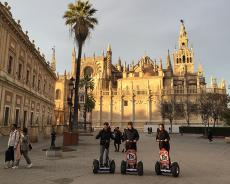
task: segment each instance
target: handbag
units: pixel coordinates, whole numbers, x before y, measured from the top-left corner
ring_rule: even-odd
[[[32,150],[32,146],[30,142],[29,145],[29,150]]]

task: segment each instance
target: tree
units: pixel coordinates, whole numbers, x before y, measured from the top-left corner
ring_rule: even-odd
[[[197,111],[197,104],[189,100],[188,97],[187,98],[183,106],[183,109],[184,117],[186,121],[188,126],[190,125],[190,120],[193,113],[194,115]]]
[[[78,47],[78,55],[76,65],[77,65],[75,81],[74,103],[74,107],[73,124],[69,126],[71,126],[71,130],[73,131],[77,128],[78,122],[78,117],[79,95],[79,90],[80,72],[82,49],[86,39],[89,37],[90,31],[94,29],[95,25],[98,24],[98,21],[94,16],[97,10],[93,8],[91,4],[87,1],[78,0],[74,3],[70,3],[68,6],[68,9],[64,14],[63,18],[65,19],[65,24],[70,27],[70,33],[75,36],[74,37]]]
[[[174,97],[171,96],[169,100],[167,101],[162,99],[161,102],[161,115],[163,119],[168,119],[170,123],[171,130],[172,132],[172,127],[173,121],[175,117],[175,101]]]
[[[221,116],[221,118],[225,123],[225,124],[230,126],[230,110],[228,107],[223,113]]]
[[[200,94],[199,101],[199,112],[201,116],[203,122],[208,129],[210,124],[209,122],[211,118],[212,121],[213,119],[213,126],[215,127],[216,124],[220,118],[224,118],[225,116],[227,119],[226,113],[228,112],[227,107],[227,105],[229,101],[229,96],[226,94],[217,93],[211,92],[203,92]],[[205,129],[205,135],[207,135],[207,129]]]
[[[227,112],[227,105],[229,101],[229,96],[227,94],[213,93],[211,94],[209,94],[209,98],[211,102],[212,105],[211,106],[212,110],[211,108],[211,116],[214,121],[213,126],[215,127],[216,124],[221,117],[225,112],[226,110]]]
[[[205,126],[206,128],[207,124],[209,129],[209,119],[211,115],[211,104],[209,98],[209,97],[206,92],[202,91],[200,95],[199,94],[198,103],[198,110],[202,120],[202,122]],[[207,130],[205,127],[205,131],[204,134],[207,135]]]
[[[90,112],[91,112],[95,105],[95,101],[93,97],[93,95],[89,95],[88,93],[89,89],[91,92],[94,88],[94,82],[92,78],[88,75],[84,75],[84,79],[83,77],[80,81],[80,85],[79,83],[80,88],[84,88],[85,94],[85,98],[84,119],[84,129],[86,129],[86,117],[87,111]],[[94,105],[93,107],[93,103],[94,101]]]

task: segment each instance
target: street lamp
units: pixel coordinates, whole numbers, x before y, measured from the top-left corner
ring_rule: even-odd
[[[69,93],[70,95],[67,99],[67,100],[69,107],[69,112],[70,110],[69,115],[69,130],[71,133],[72,129],[72,108],[73,104],[72,100],[73,98],[74,84],[74,79],[72,76],[69,81]]]

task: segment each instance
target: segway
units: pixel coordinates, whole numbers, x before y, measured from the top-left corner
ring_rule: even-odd
[[[144,175],[143,174],[143,162],[141,161],[137,162],[137,157],[136,150],[134,149],[132,149],[132,144],[134,144],[134,142],[133,141],[129,141],[125,143],[127,143],[129,148],[125,153],[125,160],[122,160],[121,165],[121,173],[122,175],[129,174],[136,174],[140,176]]]
[[[104,165],[101,165],[99,161],[100,160],[95,159],[93,162],[93,172],[94,174],[103,173],[109,173],[114,174],[115,172],[115,166],[116,168],[115,164],[115,161],[113,160],[108,160],[108,163]]]
[[[158,175],[160,175],[164,173],[165,175],[165,173],[172,174],[172,176],[177,177],[179,176],[180,172],[180,168],[178,163],[176,162],[171,162],[170,159],[169,153],[166,149],[162,148],[159,153],[160,157],[160,161],[157,161],[155,164],[155,173]]]

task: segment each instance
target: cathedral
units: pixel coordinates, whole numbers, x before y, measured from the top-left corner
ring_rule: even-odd
[[[178,48],[171,54],[168,50],[166,61],[152,59],[146,55],[142,57],[135,63],[128,64],[118,59],[117,63],[112,60],[112,47],[108,45],[107,51],[99,56],[94,55],[90,57],[83,56],[81,62],[81,77],[88,75],[93,78],[95,85],[93,92],[96,103],[91,115],[91,120],[94,128],[102,126],[105,121],[109,122],[112,126],[118,126],[122,127],[126,126],[126,122],[133,121],[136,127],[143,128],[143,124],[157,124],[162,122],[169,123],[162,117],[161,110],[161,103],[173,97],[177,105],[182,107],[186,105],[185,101],[190,101],[195,104],[199,95],[202,90],[218,90],[226,94],[225,82],[223,79],[219,85],[214,77],[211,80],[211,85],[207,86],[203,72],[201,63],[196,70],[194,66],[195,61],[193,48],[189,46],[189,41],[187,32],[183,21],[181,21],[178,42]],[[72,58],[72,71],[63,75],[58,75],[58,79],[56,83],[56,98],[55,102],[56,106],[55,115],[58,123],[68,123],[68,105],[66,100],[68,96],[68,80],[76,75],[76,53],[73,49]],[[191,124],[196,124],[201,123],[201,119],[197,113],[191,115]],[[173,121],[174,124],[186,124],[185,118],[177,116]],[[82,112],[79,117],[82,118]]]

